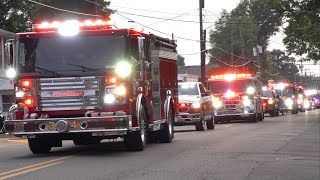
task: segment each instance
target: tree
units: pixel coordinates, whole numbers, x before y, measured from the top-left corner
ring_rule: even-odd
[[[48,0],[46,5],[52,6],[56,8],[62,9],[70,11],[77,12],[85,14],[97,15],[97,17],[88,15],[84,15],[58,10],[43,6],[39,5],[36,5],[37,9],[33,12],[33,19],[32,19],[34,22],[48,20],[48,21],[65,19],[68,18],[78,19],[99,18],[109,18],[109,17],[113,12],[112,10],[107,8],[110,4],[110,1],[100,0],[67,0],[69,1],[63,0]]]
[[[0,2],[0,25],[1,29],[4,29],[8,31],[14,32],[18,32],[25,31],[30,24],[31,22],[31,12],[35,5],[30,3],[26,0],[3,0],[1,1]]]
[[[290,54],[303,55],[307,55],[308,58],[313,60],[317,62],[320,60],[320,0],[293,0],[289,1],[285,0],[273,0],[273,6],[276,11],[280,14],[284,15],[284,19],[288,26],[283,30],[286,35],[283,41],[286,47]]]
[[[186,58],[182,57],[184,56],[178,55],[177,65],[180,66],[184,66],[185,64],[184,59]]]

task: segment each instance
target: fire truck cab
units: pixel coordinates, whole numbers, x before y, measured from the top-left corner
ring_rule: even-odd
[[[254,122],[263,121],[264,115],[261,96],[262,86],[258,76],[254,76],[253,74],[242,74],[224,74],[212,75],[208,80],[208,88],[212,93],[214,97],[213,99],[215,111],[215,122],[228,122],[236,120],[248,120]]]
[[[99,143],[103,139],[110,139],[123,138],[126,148],[131,151],[140,151],[144,149],[147,141],[166,143],[170,143],[174,136],[173,123],[178,114],[177,100],[178,96],[177,65],[177,53],[175,40],[167,39],[132,28],[124,29],[116,29],[109,21],[99,20],[46,22],[32,26],[35,32],[17,33],[17,39],[7,43],[8,47],[13,45],[13,51],[7,48],[8,58],[13,61],[12,68],[7,71],[14,84],[16,96],[16,104],[11,107],[8,117],[5,121],[5,129],[7,134],[11,134],[17,137],[27,138],[30,149],[33,153],[48,153],[52,147],[62,147],[62,140],[73,140],[76,145]]]

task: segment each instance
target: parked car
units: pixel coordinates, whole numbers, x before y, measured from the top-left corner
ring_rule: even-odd
[[[178,84],[179,106],[179,117],[175,120],[175,125],[195,125],[197,131],[203,131],[207,125],[207,129],[214,129],[215,125],[214,118],[214,111],[212,98],[213,98],[210,91],[207,91],[201,82],[181,82]]]
[[[3,128],[5,118],[4,117],[1,112],[0,110],[0,134],[3,133],[4,133]]]

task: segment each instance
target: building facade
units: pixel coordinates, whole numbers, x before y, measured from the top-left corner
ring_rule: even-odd
[[[7,77],[5,72],[9,65],[9,63],[5,57],[5,44],[8,39],[12,39],[15,38],[15,34],[4,30],[0,29],[0,112],[2,112],[6,116],[10,107],[14,101],[14,92],[13,85]]]

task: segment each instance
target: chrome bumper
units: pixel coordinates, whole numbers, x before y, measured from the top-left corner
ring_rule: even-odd
[[[179,124],[183,123],[187,124],[191,123],[189,124],[195,123],[200,121],[200,113],[195,113],[191,114],[187,113],[179,113],[179,116],[176,118],[175,123],[175,124]]]
[[[132,127],[132,119],[131,115],[123,115],[119,116],[110,116],[88,117],[64,118],[56,118],[36,119],[14,120],[7,120],[4,122],[5,126],[5,130],[7,134],[19,136],[27,135],[48,134],[78,133],[92,133],[93,136],[125,135],[129,131],[135,131],[140,129],[136,127]]]

